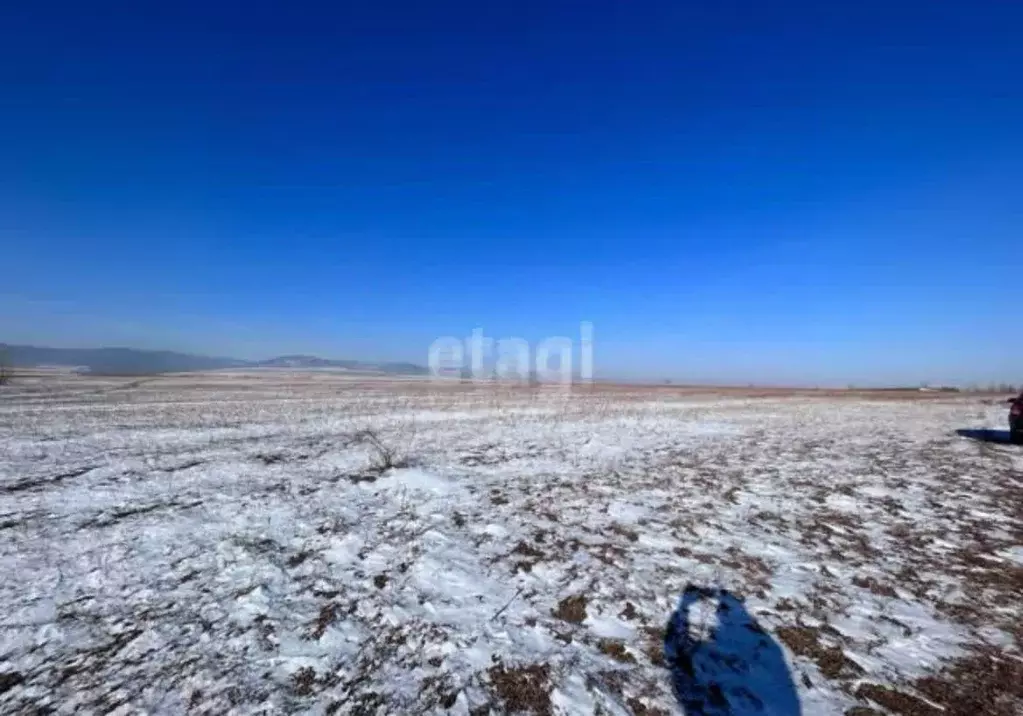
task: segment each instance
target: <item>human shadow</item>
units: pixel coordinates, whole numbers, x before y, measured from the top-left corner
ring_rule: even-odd
[[[795,685],[780,646],[747,611],[742,601],[726,590],[702,588],[690,585],[686,589],[666,628],[663,654],[671,673],[675,695],[687,716],[800,716],[801,708]],[[690,612],[699,604],[713,605],[717,624],[702,638],[693,637]]]
[[[1008,430],[985,429],[958,429],[955,433],[960,436],[979,441],[986,442],[1009,444],[1013,444],[1011,434]]]

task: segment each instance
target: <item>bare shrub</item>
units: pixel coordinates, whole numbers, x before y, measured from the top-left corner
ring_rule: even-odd
[[[377,472],[383,472],[393,469],[408,467],[411,462],[407,452],[383,441],[375,431],[370,429],[365,429],[354,434],[351,439],[351,443],[368,445],[372,452],[372,469]]]

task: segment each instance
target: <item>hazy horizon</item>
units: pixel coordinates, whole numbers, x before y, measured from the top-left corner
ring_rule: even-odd
[[[765,378],[744,380],[711,374],[659,375],[621,371],[616,372],[602,369],[598,361],[593,376],[596,381],[656,384],[756,387],[833,388],[938,387],[945,386],[985,388],[1002,385],[1019,386],[1019,380],[944,380],[922,379],[865,380],[859,381],[817,380],[796,376],[789,380]],[[0,346],[24,346],[70,350],[99,350],[106,349],[179,353],[199,357],[255,362],[284,358],[304,357],[340,361],[355,361],[370,364],[410,364],[427,369],[429,363],[425,355],[418,358],[379,358],[372,355],[338,354],[298,351],[245,355],[153,345],[149,346],[87,342],[71,344],[58,341],[46,344],[20,341],[0,340]],[[578,346],[573,346],[574,377],[578,380],[579,351]],[[599,348],[594,352],[599,356]]]

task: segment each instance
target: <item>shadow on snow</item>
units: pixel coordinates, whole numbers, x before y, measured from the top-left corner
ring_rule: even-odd
[[[666,628],[664,650],[676,697],[687,716],[800,716],[801,709],[796,689],[781,647],[753,618],[739,599],[726,590],[701,588],[690,585],[686,589]],[[694,635],[693,608],[714,613],[709,630],[702,635]]]
[[[1010,444],[1013,442],[1009,431],[1005,430],[985,429],[958,429],[955,434],[963,437],[984,442],[988,442]]]

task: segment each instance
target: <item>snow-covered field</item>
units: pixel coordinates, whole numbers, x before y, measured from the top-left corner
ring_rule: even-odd
[[[957,428],[1004,427],[1005,406],[977,397],[924,396],[917,399],[789,396],[760,398],[653,390],[534,391],[345,379],[327,374],[272,373],[261,376],[220,374],[139,380],[62,377],[9,386],[0,396],[0,713],[426,713],[651,714],[688,712],[692,714],[1019,714],[1023,706],[1023,448],[956,435]],[[698,587],[686,624],[672,618],[687,587]]]

